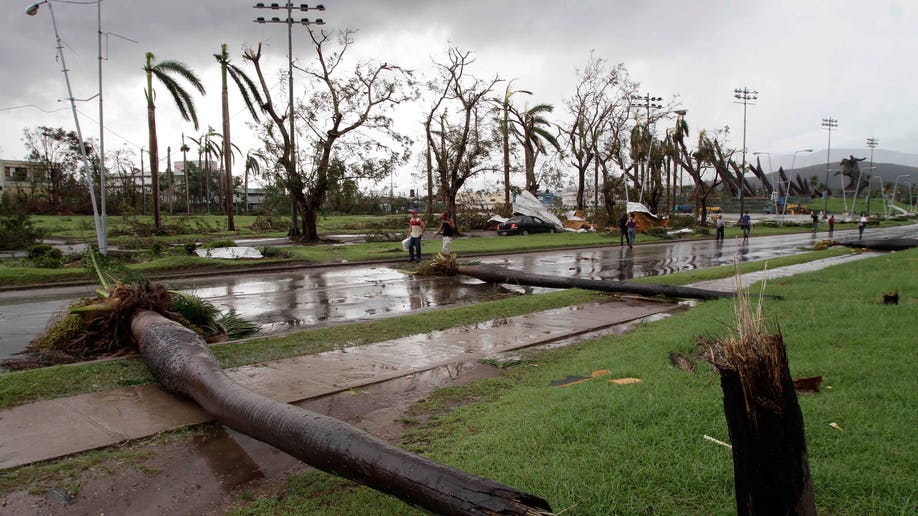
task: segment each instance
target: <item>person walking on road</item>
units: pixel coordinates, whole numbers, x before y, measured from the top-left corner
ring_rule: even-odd
[[[636,232],[636,221],[634,213],[630,213],[627,220],[626,224],[627,232],[627,239],[629,248],[632,248],[635,240]]]
[[[627,227],[628,217],[627,213],[623,212],[619,220],[618,225],[620,232],[620,246],[624,246],[625,240],[627,237],[628,225]]]
[[[718,214],[716,221],[716,241],[724,241],[725,226],[725,222],[722,214]]]
[[[834,233],[834,228],[836,220],[835,219],[834,214],[830,216],[828,220],[829,236],[830,237],[832,237]]]
[[[743,234],[743,239],[748,240],[751,227],[751,218],[749,214],[748,210],[741,216],[740,223]]]
[[[812,229],[812,233],[816,233],[818,229],[819,220],[819,216],[815,211],[811,213]]]
[[[866,214],[863,211],[858,221],[859,240],[863,238],[864,231],[868,221]]]
[[[409,262],[421,262],[421,240],[427,224],[417,215],[417,210],[413,209],[411,211],[411,218],[409,222],[409,233],[408,231],[409,243],[408,247],[409,255]]]
[[[441,216],[441,222],[440,227],[436,233],[442,235],[442,253],[451,255],[449,247],[456,230],[455,222],[448,212],[444,212]]]

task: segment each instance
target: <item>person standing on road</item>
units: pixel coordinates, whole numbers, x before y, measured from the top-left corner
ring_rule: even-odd
[[[815,211],[811,213],[812,228],[812,232],[815,233],[817,232],[819,221],[819,216]]]
[[[743,235],[744,240],[748,239],[751,227],[751,218],[749,214],[748,210],[741,216],[740,223],[742,229]]]
[[[716,241],[724,241],[725,226],[725,222],[722,214],[718,214],[716,221]]]
[[[859,239],[863,239],[863,234],[868,221],[866,214],[863,211],[858,221]]]
[[[834,233],[835,219],[834,214],[830,216],[828,220],[829,236],[830,237],[832,237]]]
[[[408,235],[410,239],[408,247],[409,255],[409,263],[417,261],[417,262],[421,262],[421,240],[427,224],[417,215],[417,210],[413,209],[411,211],[411,218],[409,222],[409,230]]]
[[[455,222],[448,212],[444,212],[441,217],[441,222],[440,227],[435,234],[442,234],[442,252],[445,254],[451,254],[449,248],[452,238],[455,233]]]
[[[620,231],[620,246],[624,246],[625,240],[627,236],[627,232],[628,228],[627,224],[628,220],[628,216],[627,213],[623,212],[619,220],[618,224]]]
[[[636,221],[634,213],[630,213],[627,220],[626,224],[627,234],[627,239],[629,248],[632,248],[635,240],[636,234]]]

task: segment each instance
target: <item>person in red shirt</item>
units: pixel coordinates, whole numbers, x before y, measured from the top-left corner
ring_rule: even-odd
[[[408,247],[409,255],[409,262],[421,262],[421,239],[426,228],[426,224],[418,215],[416,210],[412,208],[411,213],[412,216],[409,222],[409,228],[408,237],[410,238]]]

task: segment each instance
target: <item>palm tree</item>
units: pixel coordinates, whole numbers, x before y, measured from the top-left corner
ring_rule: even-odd
[[[248,182],[250,171],[253,177],[255,177],[261,172],[261,162],[267,159],[265,155],[258,151],[249,150],[246,155],[244,179],[244,208],[246,216],[249,212],[248,193]]]
[[[153,88],[153,79],[155,76],[170,93],[183,118],[187,121],[192,121],[197,130],[198,122],[196,111],[190,95],[186,89],[180,84],[175,76],[183,79],[189,83],[203,95],[205,90],[197,75],[182,62],[173,60],[162,61],[154,64],[155,56],[150,52],[146,52],[146,63],[143,69],[146,73],[147,85],[145,92],[147,103],[149,133],[151,178],[153,185],[153,203],[154,225],[157,230],[161,228],[159,205],[158,167],[158,148],[155,119],[155,94]]]
[[[211,154],[220,155],[220,147],[211,137],[218,134],[210,126],[208,130],[201,134],[199,138],[189,138],[198,145],[198,173],[200,174],[201,188],[199,194],[203,202],[206,206],[206,212],[210,214],[211,188],[212,184],[211,177]],[[202,163],[202,154],[204,159]]]
[[[534,169],[538,154],[545,152],[545,143],[552,145],[556,150],[560,150],[560,145],[555,136],[546,129],[553,124],[543,117],[543,113],[549,113],[553,111],[553,106],[549,104],[540,104],[522,112],[509,108],[517,119],[511,120],[513,132],[524,148],[526,180],[526,190],[535,193],[537,186]]]
[[[509,135],[511,130],[509,117],[510,107],[510,98],[517,93],[523,93],[531,95],[531,91],[525,90],[510,90],[513,80],[510,80],[506,86],[503,101],[501,105],[502,112],[501,129],[503,149],[504,184],[505,204],[510,205],[510,155]]]
[[[185,183],[185,209],[187,215],[191,213],[190,203],[189,186],[190,171],[188,170],[187,153],[191,148],[185,143],[185,136],[182,132],[182,143],[180,150],[183,155],[183,171]]]
[[[231,77],[236,84],[250,113],[256,122],[260,119],[253,103],[253,97],[259,107],[263,105],[261,96],[254,82],[239,68],[231,63],[227,50],[227,46],[224,42],[221,46],[221,53],[213,55],[221,66],[222,88],[221,92],[223,128],[223,154],[226,177],[226,206],[228,227],[228,231],[234,231],[233,208],[233,195],[231,165],[232,157],[230,135],[230,125],[227,76]]]

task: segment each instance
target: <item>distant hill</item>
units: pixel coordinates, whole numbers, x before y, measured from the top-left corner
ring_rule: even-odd
[[[812,166],[822,165],[824,174],[826,159],[826,149],[816,149],[811,153],[798,152],[795,160],[793,154],[776,154],[770,157],[766,155],[760,156],[763,169],[776,171],[779,167],[783,167],[786,172],[793,168],[801,169]],[[908,167],[918,167],[918,154],[907,153],[879,148],[875,148],[873,158],[875,167],[878,163],[900,165]],[[838,168],[841,160],[853,155],[858,158],[864,157],[868,159],[861,163],[869,167],[870,149],[834,148],[831,151],[830,168]],[[751,162],[755,163],[754,158],[748,158]]]
[[[911,184],[918,189],[918,166],[908,166],[891,163],[882,163],[874,162],[874,169],[869,171],[869,161],[860,162],[860,169],[865,175],[869,173],[875,177],[882,177],[884,184],[891,185],[895,183],[897,176],[910,174]],[[826,170],[826,164],[808,166],[794,170],[785,169],[785,174],[789,180],[793,180],[799,174],[804,180],[808,180],[811,176],[817,176],[821,182],[825,180]],[[839,162],[830,163],[829,183],[832,188],[840,188],[841,182],[841,177],[835,175],[834,171],[840,169]],[[879,180],[874,179],[871,186],[875,188],[879,186]],[[910,178],[899,178],[900,185],[907,182]],[[777,176],[777,173],[767,175],[768,177]]]

